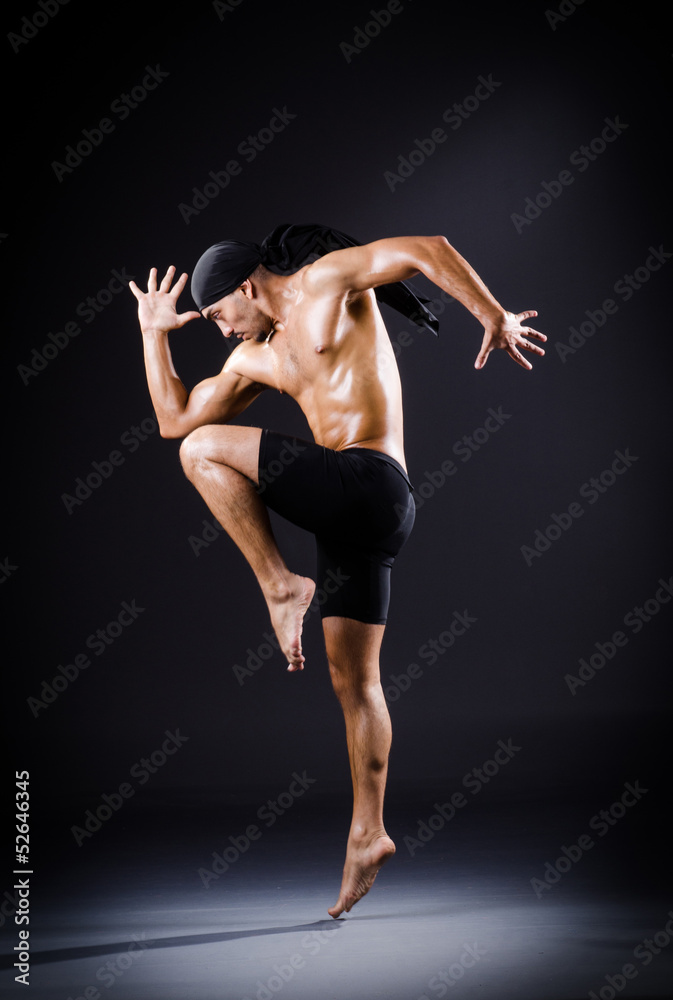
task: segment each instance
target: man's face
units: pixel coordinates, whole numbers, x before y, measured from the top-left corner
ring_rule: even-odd
[[[272,329],[271,320],[260,309],[249,292],[239,287],[233,292],[207,307],[203,312],[204,317],[215,322],[227,339],[233,336],[242,340],[254,340],[260,342],[266,340]]]

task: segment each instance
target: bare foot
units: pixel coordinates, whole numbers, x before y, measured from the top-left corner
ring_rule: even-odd
[[[394,854],[396,849],[392,840],[386,834],[381,834],[358,845],[349,840],[340,893],[338,901],[328,912],[333,918],[337,918],[342,912],[348,912],[370,889],[382,865]]]
[[[288,662],[288,671],[302,670],[305,659],[302,653],[301,639],[304,617],[313,597],[316,585],[311,579],[292,574],[290,584],[290,593],[281,598],[267,598],[272,624],[281,649]]]

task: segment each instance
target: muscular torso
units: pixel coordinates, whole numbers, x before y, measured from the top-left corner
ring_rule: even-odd
[[[374,292],[370,290],[352,297],[310,293],[299,282],[299,291],[284,326],[277,329],[266,342],[246,341],[239,345],[229,358],[224,369],[285,393],[297,401],[305,416],[317,443],[338,450],[354,447],[366,447],[385,452],[406,467],[403,446],[403,422],[400,378],[393,350],[377,305]]]

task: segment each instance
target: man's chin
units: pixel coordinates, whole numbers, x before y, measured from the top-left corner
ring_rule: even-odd
[[[236,337],[242,341],[248,341],[263,342],[267,340],[269,335],[268,332],[260,331],[254,333],[247,331],[245,332],[236,334]]]

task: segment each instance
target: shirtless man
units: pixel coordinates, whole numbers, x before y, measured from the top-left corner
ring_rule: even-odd
[[[260,263],[228,293],[198,311],[177,312],[177,301],[188,279],[170,267],[158,286],[156,269],[151,270],[146,294],[132,281],[128,285],[138,301],[148,383],[162,437],[184,439],[180,454],[185,473],[248,561],[259,582],[289,672],[303,671],[302,622],[316,589],[313,580],[293,573],[285,564],[272,533],[267,506],[316,534],[319,578],[331,569],[340,583],[320,609],[332,685],[344,711],[353,789],[353,812],[340,895],[328,914],[335,918],[347,911],[369,890],[381,866],[396,850],[384,827],[382,810],[392,729],[380,681],[379,656],[387,615],[390,566],[413,525],[414,505],[406,472],[400,381],[394,353],[376,302],[374,288],[409,279],[420,273],[464,305],[485,328],[475,367],[481,369],[493,349],[503,349],[525,370],[532,367],[521,351],[542,355],[545,335],[521,324],[538,313],[505,311],[464,259],[442,236],[389,238],[328,253],[292,274],[276,274]],[[187,391],[173,368],[167,334],[201,315],[215,322],[225,337],[241,340],[218,374]],[[287,394],[300,404],[316,443],[300,442],[253,427],[228,424],[268,387]]]

